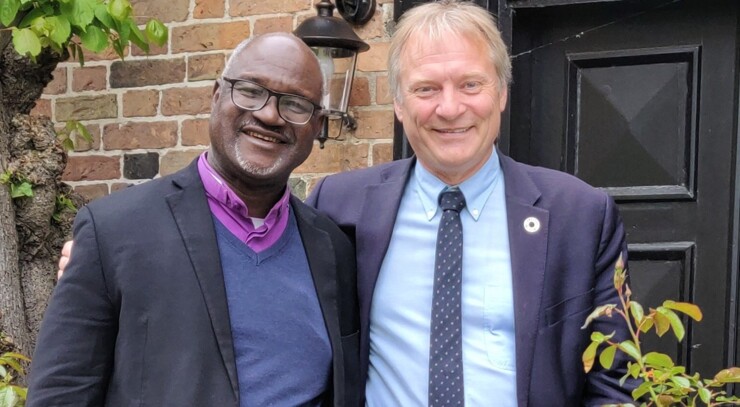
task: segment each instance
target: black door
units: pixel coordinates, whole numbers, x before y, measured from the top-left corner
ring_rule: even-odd
[[[603,2],[542,0],[502,1],[491,10],[499,14],[514,55],[514,83],[511,89],[508,129],[501,139],[502,148],[518,161],[563,170],[609,192],[619,204],[630,244],[630,271],[635,299],[647,306],[655,306],[667,298],[697,303],[704,312],[704,321],[690,325],[683,343],[677,345],[674,337],[647,340],[647,345],[672,355],[676,361],[706,375],[738,362],[738,180],[736,174],[738,166],[738,0],[652,0]]]

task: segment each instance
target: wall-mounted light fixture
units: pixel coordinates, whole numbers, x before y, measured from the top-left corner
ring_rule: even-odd
[[[342,127],[355,128],[356,124],[347,111],[350,94],[356,66],[357,54],[368,50],[370,46],[359,38],[348,23],[340,18],[333,16],[334,5],[328,0],[322,0],[315,5],[318,15],[308,18],[297,27],[294,34],[300,38],[312,49],[319,59],[324,80],[324,86],[322,100],[322,106],[328,113],[329,120],[341,120],[337,137],[329,137],[329,123],[327,119],[324,123],[324,127],[319,139],[321,149],[328,138],[338,139],[341,135]],[[344,18],[356,24],[363,24],[371,18],[375,9],[375,0],[336,0],[338,9]]]

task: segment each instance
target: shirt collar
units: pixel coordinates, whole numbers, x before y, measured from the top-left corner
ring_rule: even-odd
[[[492,192],[500,177],[501,169],[497,151],[494,147],[492,154],[480,169],[469,178],[458,185],[465,197],[466,204],[465,208],[474,220],[478,220]],[[438,196],[443,189],[450,186],[446,184],[421,165],[417,159],[415,166],[413,170],[417,193],[421,200],[427,219],[431,221],[438,210]]]
[[[234,218],[241,223],[245,221],[252,225],[248,207],[228,185],[218,173],[208,163],[206,150],[199,158],[198,165],[201,178],[207,195],[216,201]],[[259,227],[246,228],[254,230],[262,230],[262,227],[266,231],[276,224],[279,218],[287,215],[289,206],[290,188],[286,186],[284,194],[270,210],[264,219],[264,223]]]

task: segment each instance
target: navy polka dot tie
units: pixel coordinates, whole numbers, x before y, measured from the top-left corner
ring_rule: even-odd
[[[439,204],[443,212],[438,229],[435,266],[434,287],[431,321],[429,368],[429,407],[456,406],[464,406],[464,397],[461,322],[461,297],[463,234],[459,213],[465,206],[465,200],[462,192],[456,187],[443,190],[439,197]]]

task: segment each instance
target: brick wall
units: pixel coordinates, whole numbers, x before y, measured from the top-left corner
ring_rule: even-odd
[[[219,75],[232,48],[247,36],[278,31],[292,31],[303,19],[315,15],[314,0],[132,0],[136,15],[158,18],[169,27],[170,37],[167,46],[156,47],[147,55],[137,49],[127,50],[125,62],[120,62],[112,52],[105,55],[86,54],[84,68],[77,62],[62,62],[54,72],[54,78],[35,107],[34,113],[48,116],[58,123],[73,119],[82,121],[93,136],[93,143],[76,140],[76,150],[71,153],[63,179],[83,195],[93,199],[129,185],[143,182],[158,175],[169,174],[183,167],[208,146],[207,124],[213,80]],[[393,6],[392,0],[379,0],[374,17],[364,26],[354,28],[358,35],[371,45],[371,49],[360,55],[350,103],[351,114],[357,119],[358,127],[353,131],[343,131],[343,141],[328,141],[321,151],[317,142],[310,158],[294,172],[291,182],[295,193],[303,197],[321,176],[345,170],[364,167],[391,160],[393,113],[385,68]]]

